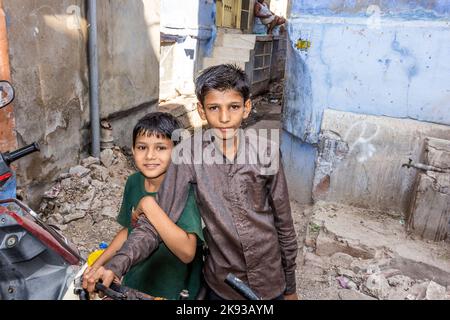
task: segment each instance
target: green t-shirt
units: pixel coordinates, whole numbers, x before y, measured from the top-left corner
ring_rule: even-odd
[[[202,247],[204,240],[202,230],[201,218],[195,201],[193,189],[191,186],[185,208],[176,225],[189,233],[193,233],[197,235],[197,244],[196,255],[193,261],[189,264],[185,264],[174,255],[162,241],[157,249],[145,260],[133,266],[123,279],[123,284],[129,287],[154,296],[174,300],[179,299],[179,293],[184,289],[188,290],[190,299],[195,299],[201,286],[202,280],[202,268],[203,262]],[[142,197],[150,195],[155,197],[156,193],[150,193],[146,191],[144,183],[145,178],[139,171],[129,176],[126,183],[122,204],[117,220],[123,227],[128,228],[128,233],[132,232],[131,219],[131,214],[133,209],[137,207]]]

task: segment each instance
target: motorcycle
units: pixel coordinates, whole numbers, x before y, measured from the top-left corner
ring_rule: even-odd
[[[84,261],[77,250],[55,227],[47,225],[34,211],[21,201],[16,198],[16,176],[10,165],[14,162],[32,153],[40,151],[37,142],[11,152],[0,153],[0,299],[11,300],[23,300],[27,299],[42,300],[65,299],[70,287],[83,268]],[[0,110],[12,102],[14,98],[14,89],[8,81],[0,81]]]
[[[14,162],[34,152],[39,152],[39,146],[36,142],[11,152],[0,153],[0,300],[89,300],[90,296],[82,287],[82,277],[87,265],[86,261],[81,256],[76,247],[66,239],[57,227],[46,223],[30,208],[16,197],[16,176],[10,165]],[[111,300],[152,300],[159,299],[130,288],[114,283],[109,288],[98,282],[95,289]],[[259,300],[256,294],[237,277],[231,274],[224,281],[248,299],[253,300]],[[14,98],[14,89],[8,81],[0,81],[0,110],[12,102]]]

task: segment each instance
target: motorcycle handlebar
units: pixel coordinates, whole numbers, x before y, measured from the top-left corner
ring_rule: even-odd
[[[39,147],[38,143],[35,142],[31,144],[19,149],[12,152],[7,152],[3,154],[3,157],[4,161],[8,166],[13,162],[25,156],[34,152],[40,151],[40,147]]]
[[[229,273],[226,278],[225,282],[238,292],[243,295],[246,299],[251,300],[261,300],[261,298],[256,295],[248,286],[233,274]]]
[[[114,300],[126,300],[126,296],[118,290],[117,291],[112,289],[105,286],[101,283],[97,282],[95,285],[96,290],[103,293],[107,296]]]
[[[98,281],[95,285],[96,291],[100,292],[110,299],[115,300],[155,300],[155,297],[152,296],[131,288],[115,283],[111,283],[110,287],[107,287]],[[80,297],[81,300],[81,294]],[[88,295],[85,296],[88,297]]]
[[[143,293],[137,290],[129,288],[113,282],[109,288],[98,281],[95,285],[95,291],[101,292],[105,295],[110,299],[115,300],[155,300],[155,297]],[[245,283],[233,274],[230,272],[224,281],[229,285],[235,290],[244,296],[247,300],[261,300],[261,298],[256,295]],[[80,300],[89,300],[89,295],[86,290],[82,289],[81,292],[76,292],[80,295]]]

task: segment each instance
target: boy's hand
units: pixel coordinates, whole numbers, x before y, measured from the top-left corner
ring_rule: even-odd
[[[89,293],[93,293],[95,290],[95,284],[100,280],[102,280],[102,284],[108,288],[114,280],[119,281],[115,274],[110,270],[108,270],[103,267],[97,268],[88,268],[83,275],[82,287],[88,291]]]
[[[141,208],[140,210],[138,206],[138,208],[133,210],[132,212],[131,221],[133,227],[135,227],[138,219],[140,215],[144,213]]]
[[[151,196],[144,196],[140,201],[136,209],[132,212],[132,216],[131,218],[132,220],[132,224],[135,225],[139,217],[139,215],[144,214],[145,214],[144,209],[149,207],[149,205],[153,205],[155,201],[155,199]]]
[[[92,269],[94,269],[94,266],[88,266],[83,273],[82,278],[83,280],[86,276],[87,278],[87,275],[92,273]]]
[[[297,293],[293,293],[293,294],[284,295],[284,300],[299,300]]]

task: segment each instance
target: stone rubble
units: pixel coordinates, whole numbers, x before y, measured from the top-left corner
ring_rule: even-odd
[[[120,208],[124,188],[127,177],[135,171],[129,154],[124,154],[120,148],[116,147],[112,149],[106,149],[101,152],[101,159],[90,157],[81,160],[80,164],[69,169],[68,173],[62,173],[44,195],[39,211],[40,216],[48,223],[61,230],[64,235],[75,245],[79,248],[80,252],[85,259],[90,252],[97,249],[100,242],[104,241],[109,243],[121,227],[115,220]]]
[[[300,288],[299,295],[304,298],[311,299],[369,300],[373,299],[384,300],[450,300],[450,286],[446,287],[434,281],[427,279],[412,278],[404,274],[398,269],[391,266],[393,257],[392,253],[385,248],[367,248],[358,243],[349,239],[335,238],[316,220],[313,219],[309,222],[302,222],[306,225],[304,242],[299,238],[299,244],[303,254],[298,259],[298,271],[297,282]],[[307,216],[299,218],[309,221]],[[316,295],[326,293],[325,297]],[[298,229],[298,233],[303,231]]]
[[[336,254],[331,257],[321,257],[313,253],[307,252],[304,256],[304,265],[299,267],[304,276],[315,282],[320,282],[324,283],[337,292],[339,299],[346,300],[364,300],[368,299],[391,300],[450,300],[450,290],[443,286],[435,282],[424,279],[413,279],[400,273],[400,270],[390,269],[384,269],[378,265],[376,259],[363,259],[356,257],[352,257],[342,253]],[[341,268],[342,262],[341,257],[337,260],[335,256],[340,256],[342,254],[345,260],[353,259],[350,269]],[[345,261],[346,266],[350,261]]]

